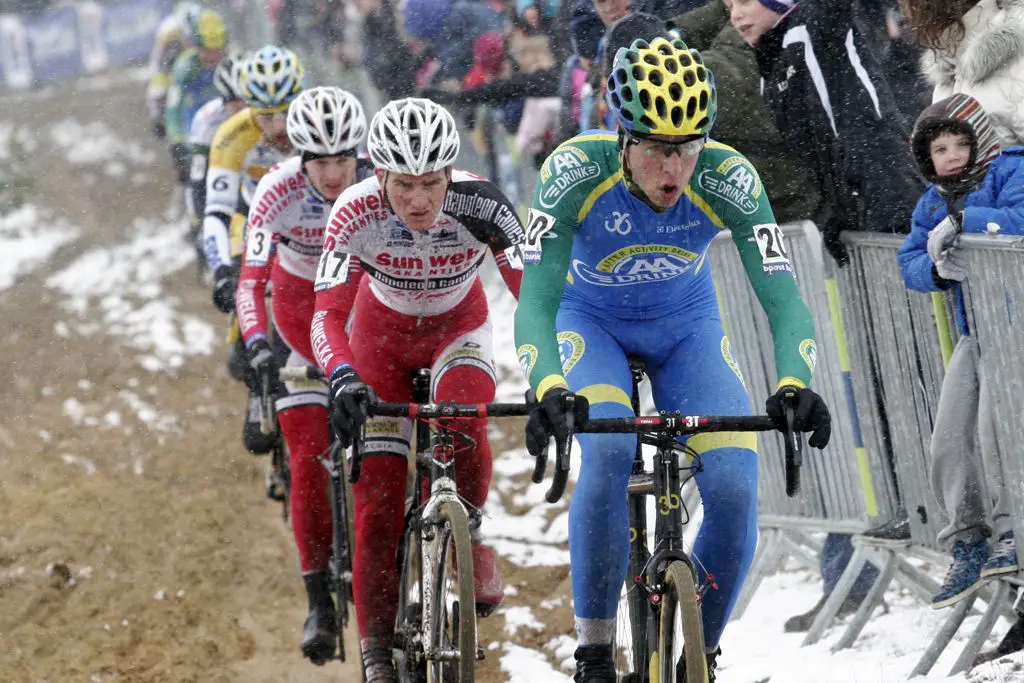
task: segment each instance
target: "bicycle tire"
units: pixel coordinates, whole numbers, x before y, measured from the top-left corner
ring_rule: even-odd
[[[438,507],[438,517],[441,523],[438,532],[441,536],[441,549],[437,565],[434,569],[436,589],[431,597],[434,635],[433,650],[437,651],[453,646],[457,646],[458,660],[454,662],[438,660],[427,663],[427,683],[473,683],[475,679],[477,636],[471,541],[467,512],[461,505],[448,500]],[[456,567],[455,580],[458,604],[453,606],[454,614],[449,613],[445,587],[449,576]],[[455,556],[449,556],[453,549]]]
[[[696,593],[696,580],[691,565],[682,561],[673,561],[667,567],[664,578],[659,627],[658,665],[660,672],[660,680],[664,683],[708,683],[708,675],[701,610]],[[677,668],[680,656],[685,658],[685,678],[680,677]],[[683,641],[680,649],[678,641],[680,635]],[[677,633],[677,625],[681,627],[681,633]],[[678,614],[679,624],[675,621]]]
[[[335,486],[332,480],[329,485],[329,500],[332,510],[332,560],[331,564],[332,580],[335,595],[338,638],[338,656],[341,661],[346,661],[344,634],[349,622],[349,602],[352,597],[352,549],[348,502],[349,497],[347,489],[349,485],[343,469]]]

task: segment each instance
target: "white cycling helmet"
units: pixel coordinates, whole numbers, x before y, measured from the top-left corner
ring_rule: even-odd
[[[289,49],[268,44],[255,52],[246,62],[244,84],[246,100],[250,107],[263,110],[279,111],[285,109],[297,96],[303,87],[304,69],[298,57]]]
[[[420,98],[406,98],[389,102],[374,116],[370,126],[368,142],[369,154],[375,166],[390,172],[414,175],[422,175],[448,167],[454,163],[460,148],[460,141],[454,118],[448,111],[431,100]]]
[[[240,52],[232,52],[223,58],[216,67],[213,78],[213,85],[225,102],[246,99],[246,90],[243,84],[244,72],[246,64],[246,56]]]
[[[321,156],[334,156],[350,150],[355,150],[366,134],[367,123],[362,105],[353,95],[338,87],[317,87],[302,91],[289,107],[287,119],[287,134],[294,148],[300,152]]]

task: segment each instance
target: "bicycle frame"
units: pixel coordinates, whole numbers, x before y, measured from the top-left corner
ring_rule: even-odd
[[[683,483],[680,476],[678,444],[670,434],[663,434],[658,437],[653,469],[648,478],[643,458],[643,440],[638,437],[631,475],[627,491],[630,532],[630,548],[627,599],[632,635],[634,674],[645,680],[650,676],[651,664],[650,655],[658,651],[658,590],[663,580],[664,568],[672,558],[693,564],[683,545],[683,506],[680,493]],[[655,550],[653,554],[648,546],[648,524],[646,500],[654,495],[659,513],[655,520]],[[641,366],[630,363],[633,382],[631,404],[635,416],[640,414],[639,386],[645,376]]]
[[[400,586],[407,586],[411,577],[417,580],[419,587],[420,609],[418,633],[407,633],[413,624],[407,623],[408,596],[402,591],[399,596],[399,630],[404,630],[403,636],[418,639],[423,650],[422,657],[426,663],[454,658],[454,653],[436,651],[431,644],[435,643],[435,616],[432,611],[433,595],[443,587],[435,585],[435,573],[423,568],[434,568],[440,562],[444,535],[436,532],[442,522],[437,512],[443,503],[452,502],[464,507],[457,493],[455,475],[455,449],[453,433],[446,429],[443,420],[439,429],[432,431],[421,421],[415,421],[414,460],[416,468],[411,507],[407,514],[401,549],[407,550],[403,553]],[[428,371],[420,370],[413,375],[413,401],[422,404],[429,403],[430,376]],[[423,501],[424,484],[429,485],[428,499]],[[409,577],[414,572],[419,576]]]

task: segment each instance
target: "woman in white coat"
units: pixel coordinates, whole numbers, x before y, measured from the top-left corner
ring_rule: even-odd
[[[988,114],[1004,148],[1008,146],[1024,144],[1024,0],[900,0],[903,13],[917,42],[927,49],[922,62],[924,74],[934,86],[933,103],[956,93],[966,93],[977,99]]]

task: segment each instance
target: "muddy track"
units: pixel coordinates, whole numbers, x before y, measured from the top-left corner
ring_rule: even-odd
[[[178,370],[151,372],[140,367],[138,353],[97,325],[98,307],[72,313],[60,292],[46,285],[47,277],[93,248],[113,247],[131,241],[141,229],[136,219],[158,220],[167,204],[172,179],[164,148],[149,137],[139,82],[129,82],[105,90],[76,92],[71,115],[51,96],[20,97],[4,109],[10,121],[31,131],[38,142],[30,161],[36,181],[31,201],[80,229],[78,240],[62,248],[49,263],[0,294],[1,371],[6,380],[0,394],[0,444],[4,452],[0,492],[0,681],[268,681],[352,681],[358,673],[350,664],[314,668],[300,658],[297,647],[305,605],[293,544],[276,508],[262,497],[262,462],[243,452],[238,439],[243,390],[226,375],[222,350],[190,358]],[[523,568],[501,560],[510,589],[508,607],[554,602],[537,610],[546,628],[507,633],[501,613],[481,623],[481,643],[489,652],[478,679],[487,683],[510,679],[499,667],[503,642],[514,641],[541,651],[554,634],[571,633],[567,566]],[[101,164],[69,165],[66,150],[50,138],[55,125],[72,118],[82,123],[102,121],[123,141],[136,143],[157,158],[153,164],[126,162],[128,173],[112,178]],[[223,323],[189,267],[162,281],[159,298],[220,328]],[[501,496],[507,510],[517,512],[511,493]]]

